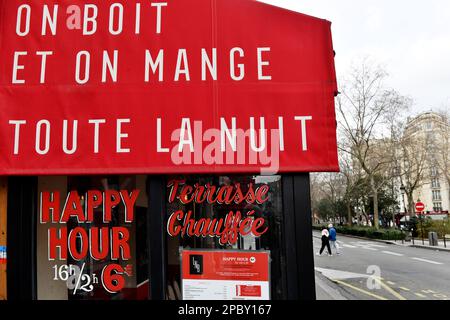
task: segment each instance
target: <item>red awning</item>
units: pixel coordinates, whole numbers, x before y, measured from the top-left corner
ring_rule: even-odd
[[[119,1],[93,0],[88,2],[76,0],[34,1],[0,0],[0,175],[25,175],[127,173],[231,173],[258,172],[265,168],[269,172],[338,171],[334,95],[337,90],[330,22],[249,0],[221,0]]]

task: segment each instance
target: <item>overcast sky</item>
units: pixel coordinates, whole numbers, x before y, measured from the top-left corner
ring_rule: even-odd
[[[332,27],[334,46],[337,53],[336,62],[338,78],[345,74],[352,62],[361,57],[369,56],[383,66],[389,73],[388,86],[414,99],[413,113],[425,111],[450,108],[450,0],[430,0],[426,1],[412,0],[294,0],[260,0],[260,1],[329,20],[333,23]]]

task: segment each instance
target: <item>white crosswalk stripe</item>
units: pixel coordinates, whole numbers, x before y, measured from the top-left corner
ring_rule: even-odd
[[[362,246],[359,248],[371,251],[377,251],[379,250],[374,248],[368,247],[364,247]]]
[[[381,251],[384,253],[390,255],[397,256],[401,257],[405,255],[403,254],[397,253],[389,251]]]
[[[412,260],[414,260],[427,263],[437,265],[443,265],[443,263],[438,262],[430,260],[419,258],[412,258]]]
[[[369,244],[369,246],[377,248],[386,248],[387,246],[375,244]]]

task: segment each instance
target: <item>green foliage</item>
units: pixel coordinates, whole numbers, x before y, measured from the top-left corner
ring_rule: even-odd
[[[418,218],[416,217],[412,217],[406,224],[406,228],[408,231],[412,231],[412,236],[414,237],[418,237]]]
[[[335,228],[339,234],[349,235],[368,238],[372,239],[387,240],[402,240],[406,238],[406,233],[399,231],[401,230],[389,229],[381,229],[377,230],[377,229],[371,227],[353,226],[352,227],[346,226],[336,226]],[[314,226],[313,229],[318,230],[322,230],[325,226]]]
[[[429,232],[437,232],[439,238],[443,238],[445,234],[446,235],[450,235],[450,223],[448,219],[447,220],[439,221],[434,221],[430,218],[424,218],[426,219],[422,219],[422,225],[421,223],[421,219],[417,219],[417,237],[422,237],[422,233],[424,238],[428,238],[428,236]]]
[[[372,192],[369,181],[367,177],[361,177],[355,183],[353,188],[345,194],[341,194],[335,197],[327,196],[317,200],[315,204],[314,208],[321,220],[330,221],[334,220],[335,221],[343,222],[347,220],[348,213],[347,204],[350,206],[353,216],[356,208],[365,216],[372,215],[374,211]],[[399,211],[399,205],[396,196],[393,192],[393,188],[386,185],[378,189],[378,208],[383,226],[387,227],[392,219],[393,215]],[[376,175],[374,179],[377,185],[383,185],[382,181],[383,177]]]
[[[436,232],[438,233],[438,236],[442,238],[447,235],[450,235],[450,222],[447,218],[447,220],[441,221],[433,221],[432,224],[431,228]]]
[[[338,200],[334,202],[327,198],[322,198],[318,203],[316,209],[321,219],[328,221],[332,219],[339,219],[339,221],[342,221],[344,216],[346,215],[346,206],[344,201],[342,200]]]
[[[321,199],[317,205],[317,211],[319,214],[320,218],[327,220],[334,216],[333,207],[333,205],[329,199],[325,198],[323,199]]]

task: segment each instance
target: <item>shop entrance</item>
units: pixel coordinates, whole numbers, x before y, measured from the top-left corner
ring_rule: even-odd
[[[166,236],[168,257],[167,266],[167,295],[169,299],[186,299],[186,291],[192,299],[196,297],[191,289],[183,288],[183,263],[180,254],[187,249],[201,253],[206,252],[213,252],[221,265],[211,266],[211,271],[222,274],[211,274],[211,278],[198,279],[198,283],[203,280],[202,285],[208,287],[215,286],[215,292],[212,288],[211,296],[218,298],[239,298],[235,290],[240,283],[248,287],[255,283],[260,288],[262,281],[252,281],[263,271],[270,274],[265,284],[270,290],[268,297],[275,299],[286,299],[286,273],[284,269],[286,257],[283,245],[283,213],[281,176],[181,176],[169,176],[167,180],[166,214],[168,231]],[[255,253],[259,251],[266,251],[271,259],[261,267],[265,270],[251,271],[238,261],[233,265],[226,266],[227,259],[235,259],[239,257],[227,256],[227,251]],[[261,298],[262,292],[258,289],[256,294],[248,298]],[[230,287],[223,281],[230,281]],[[221,276],[226,272],[229,276]]]
[[[14,178],[8,178],[8,299],[65,300],[138,300],[142,299],[175,300],[205,298],[197,292],[208,292],[207,297],[222,299],[315,299],[311,218],[309,200],[309,175],[290,176],[226,175],[108,176],[61,176]]]

